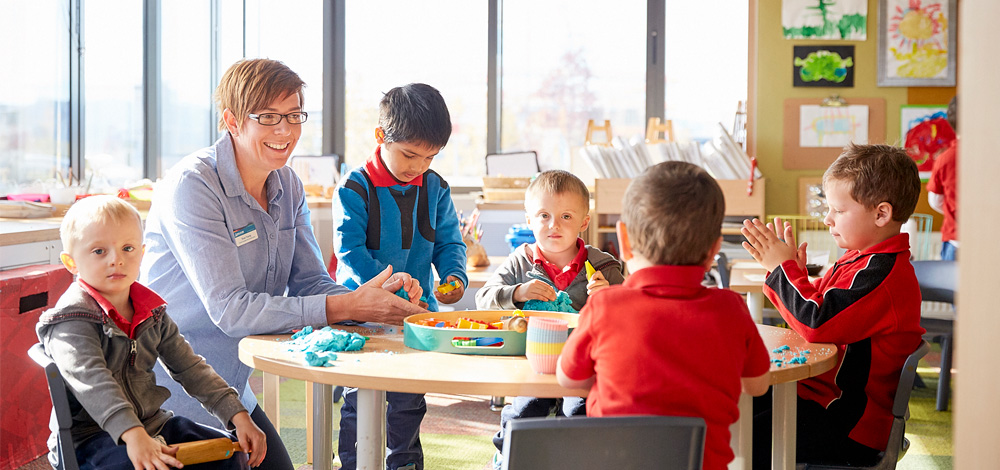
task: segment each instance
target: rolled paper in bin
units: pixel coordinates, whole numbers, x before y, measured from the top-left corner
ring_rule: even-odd
[[[561,319],[533,316],[528,318],[528,326],[526,338],[526,356],[531,367],[536,373],[549,374],[555,374],[557,361],[568,334],[568,322]]]

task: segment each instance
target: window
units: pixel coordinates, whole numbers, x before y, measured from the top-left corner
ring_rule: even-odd
[[[92,191],[105,191],[112,190],[143,178],[143,130],[143,20],[142,3],[131,0],[107,0],[99,2],[87,2],[83,15],[84,46],[87,54],[83,57],[84,85],[84,153],[88,178],[93,175]]]
[[[481,184],[479,177],[483,174],[486,148],[487,46],[487,3],[462,0],[445,0],[433,2],[414,2],[402,0],[371,0],[346,3],[346,96],[345,107],[346,135],[345,140],[346,160],[352,167],[362,164],[375,148],[374,132],[378,119],[378,105],[384,92],[394,87],[416,82],[427,83],[440,91],[449,109],[453,127],[450,140],[435,159],[431,168],[447,177],[451,185],[462,185],[464,180]]]
[[[593,119],[602,124],[605,119],[610,120],[615,136],[643,135],[645,128],[645,62],[646,2],[620,2],[609,8],[607,2],[564,0],[540,2],[529,0],[503,0],[501,146],[503,151],[535,150],[542,169],[570,169],[577,148],[583,145],[588,120]]]
[[[318,155],[322,153],[323,89],[323,2],[319,0],[303,0],[295,2],[273,2],[265,0],[247,0],[245,28],[246,40],[246,58],[258,57],[279,60],[296,72],[305,83],[303,108],[309,114],[308,121],[302,125],[302,132],[293,155]],[[223,72],[233,63],[222,64]]]
[[[218,124],[212,94],[216,84],[212,84],[211,43],[211,12],[208,3],[201,0],[172,0],[161,3],[161,84],[160,121],[161,131],[160,174],[164,174],[176,163],[185,156],[212,143],[212,130]]]
[[[745,101],[747,96],[748,57],[747,48],[749,6],[744,0],[706,0],[695,2],[676,0],[668,0],[666,4],[665,48],[665,85],[666,117],[671,120],[677,140],[707,141],[720,135],[719,122],[731,133],[738,101]],[[704,22],[691,20],[695,18],[712,18],[712,27],[707,29]]]
[[[0,6],[0,43],[4,44],[0,57],[7,66],[0,67],[0,131],[0,194],[22,192],[45,193],[55,182],[55,171],[61,168],[65,177],[69,159],[69,116],[68,112],[69,92],[69,8],[67,0],[46,2],[7,2]],[[26,21],[32,18],[49,18],[51,21]]]

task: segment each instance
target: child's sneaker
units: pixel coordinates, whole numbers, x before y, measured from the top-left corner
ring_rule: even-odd
[[[498,450],[494,455],[492,459],[492,470],[502,470],[503,462],[503,458],[501,453]]]

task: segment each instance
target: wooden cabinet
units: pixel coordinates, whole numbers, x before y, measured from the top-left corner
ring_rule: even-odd
[[[615,231],[615,225],[622,211],[624,194],[632,179],[595,179],[590,225],[585,238],[588,244],[607,251],[609,243],[615,247],[614,253],[617,254],[617,237]],[[750,217],[765,218],[765,178],[755,180],[752,195],[747,192],[747,180],[717,180],[725,196],[727,221],[723,225],[723,235],[738,235],[742,218]]]

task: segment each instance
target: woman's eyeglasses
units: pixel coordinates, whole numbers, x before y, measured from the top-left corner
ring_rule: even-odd
[[[256,121],[260,124],[266,126],[273,126],[279,124],[284,117],[289,124],[301,124],[307,121],[308,115],[306,112],[292,112],[294,113],[282,114],[274,113],[248,114],[248,117]]]

